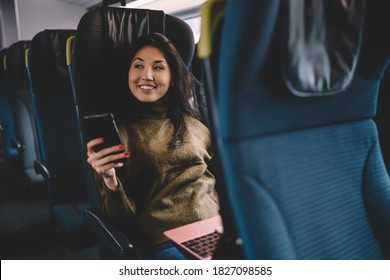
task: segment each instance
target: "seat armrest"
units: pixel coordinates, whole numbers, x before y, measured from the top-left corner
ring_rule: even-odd
[[[213,257],[213,259],[218,260],[240,260],[244,259],[244,257],[242,245],[242,241],[240,238],[236,237],[230,237],[226,234],[222,234],[222,235],[216,247]]]
[[[56,177],[50,171],[47,165],[44,163],[38,160],[35,160],[34,163],[34,169],[36,174],[38,174],[42,175],[45,180],[46,181],[48,182],[53,180]]]
[[[25,150],[25,146],[20,140],[13,138],[11,140],[11,145],[12,147],[17,149],[19,152],[23,152]]]
[[[126,235],[114,224],[97,209],[90,208],[88,209],[84,209],[84,216],[83,218],[87,224],[87,227],[91,229],[96,235],[101,246],[103,246],[104,255],[100,258],[109,259],[135,259],[135,252],[134,248],[132,244]]]

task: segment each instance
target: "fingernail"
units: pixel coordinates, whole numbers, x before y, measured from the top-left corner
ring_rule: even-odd
[[[125,147],[121,144],[122,145],[118,145],[118,150],[123,150],[124,148]]]
[[[104,142],[105,139],[102,137],[100,139],[101,142]]]
[[[123,154],[127,157],[131,156],[130,155],[130,152],[128,151],[127,151]]]

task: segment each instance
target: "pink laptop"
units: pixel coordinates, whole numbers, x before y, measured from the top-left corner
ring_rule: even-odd
[[[223,228],[221,216],[220,215],[204,220],[193,223],[169,230],[165,231],[164,234],[174,242],[186,251],[195,257],[199,259],[210,260],[216,247],[218,241],[223,232]]]

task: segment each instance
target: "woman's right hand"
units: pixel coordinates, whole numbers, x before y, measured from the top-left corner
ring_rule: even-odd
[[[118,160],[124,158],[129,157],[130,153],[126,152],[117,154],[114,153],[124,149],[123,145],[118,145],[103,149],[99,151],[95,151],[94,147],[104,142],[104,138],[98,138],[92,140],[87,143],[87,150],[88,162],[97,173],[102,176],[107,187],[112,190],[117,190],[118,184],[116,176],[115,168],[122,167],[124,164],[120,162],[116,163],[114,162]]]

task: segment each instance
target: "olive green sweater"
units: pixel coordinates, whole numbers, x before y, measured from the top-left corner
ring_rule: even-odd
[[[173,134],[173,125],[167,116],[165,100],[156,102],[139,104],[139,117],[137,121],[125,127],[119,128],[125,148],[131,153],[129,161],[124,167],[127,174],[127,181],[119,176],[119,191],[111,191],[104,184],[100,177],[99,181],[100,189],[103,200],[103,212],[120,225],[136,240],[136,244],[142,249],[148,248],[168,240],[163,231],[218,215],[219,208],[217,195],[214,188],[215,184],[214,176],[209,172],[207,164],[211,159],[211,143],[209,130],[199,121],[191,117],[185,117],[186,130],[183,143],[179,148],[168,148]]]

